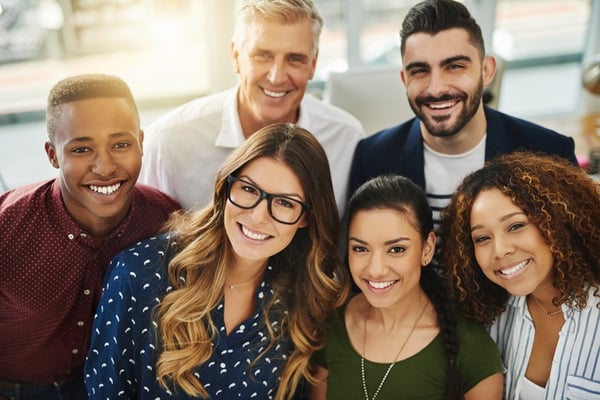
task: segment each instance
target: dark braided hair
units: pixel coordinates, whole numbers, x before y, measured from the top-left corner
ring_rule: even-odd
[[[384,175],[369,180],[358,188],[349,201],[347,213],[349,222],[359,211],[372,210],[391,209],[414,216],[410,219],[412,220],[422,239],[426,240],[428,236],[433,230],[433,220],[432,213],[423,190],[409,179],[401,176],[393,175]],[[447,391],[449,400],[458,400],[463,399],[463,392],[460,386],[457,367],[458,341],[456,316],[445,281],[437,270],[430,266],[422,269],[420,284],[424,291],[435,308],[446,354],[447,362]]]

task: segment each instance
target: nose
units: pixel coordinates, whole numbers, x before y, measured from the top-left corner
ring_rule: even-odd
[[[117,168],[117,164],[114,159],[110,151],[98,150],[93,162],[92,169],[93,173],[103,177],[109,177],[115,172]]]
[[[494,256],[496,259],[500,259],[504,257],[513,253],[514,251],[514,246],[510,240],[501,236],[497,236],[494,240]]]
[[[266,199],[262,199],[254,208],[250,209],[250,212],[252,217],[254,221],[259,222],[264,222],[269,220],[270,218],[270,214],[268,210],[268,200]]]
[[[281,61],[274,60],[269,69],[267,76],[267,78],[270,83],[275,85],[284,82],[286,78],[286,73],[284,63]]]
[[[373,278],[379,278],[384,276],[388,269],[386,263],[384,255],[378,252],[373,252],[371,256],[368,261],[367,267],[368,275]]]
[[[448,86],[445,75],[442,70],[438,69],[433,69],[430,74],[430,77],[428,86],[428,90],[431,96],[436,97],[440,96],[448,91]]]

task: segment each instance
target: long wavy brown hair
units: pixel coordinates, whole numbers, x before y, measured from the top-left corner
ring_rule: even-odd
[[[321,146],[310,132],[291,124],[274,124],[257,131],[240,147],[229,156],[217,173],[213,201],[203,210],[174,215],[167,227],[176,234],[178,252],[168,265],[169,280],[173,288],[163,299],[157,310],[160,353],[157,363],[157,375],[160,383],[166,388],[172,385],[193,396],[208,397],[203,382],[194,375],[194,370],[212,357],[212,344],[218,334],[210,314],[222,299],[226,276],[226,267],[232,256],[232,249],[224,228],[224,211],[227,198],[227,176],[238,172],[248,163],[260,157],[269,157],[283,162],[294,171],[302,186],[310,209],[307,214],[308,225],[298,230],[291,242],[285,249],[270,259],[273,296],[265,310],[265,326],[270,329],[269,310],[283,319],[279,321],[280,330],[269,329],[270,344],[283,337],[290,339],[293,349],[282,371],[276,399],[290,399],[303,376],[310,381],[315,380],[308,368],[313,351],[322,347],[324,340],[324,321],[333,309],[345,301],[349,291],[349,282],[341,265],[337,244],[339,221],[327,157]]]
[[[524,152],[514,152],[487,162],[483,168],[467,176],[454,194],[450,203],[442,212],[441,233],[441,265],[446,268],[452,294],[461,305],[466,315],[486,325],[490,325],[497,316],[506,309],[509,294],[506,290],[487,279],[477,263],[470,228],[470,215],[473,203],[480,192],[495,188],[510,198],[515,205],[522,209],[532,223],[538,228],[550,247],[554,262],[553,284],[560,294],[553,299],[555,307],[563,303],[572,308],[579,309],[586,307],[589,287],[593,287],[595,296],[599,296],[600,268],[600,185],[589,177],[585,171],[565,160],[554,156]]]

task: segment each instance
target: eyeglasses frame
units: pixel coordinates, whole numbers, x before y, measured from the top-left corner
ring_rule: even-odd
[[[268,211],[271,218],[280,223],[287,225],[293,225],[297,223],[307,211],[311,209],[311,205],[302,201],[285,195],[268,193],[255,184],[231,174],[227,176],[227,199],[234,205],[239,208],[248,210],[257,207],[265,198],[267,201]],[[272,210],[272,202],[273,198],[284,198],[293,202],[300,204],[301,208],[301,212],[296,220],[292,222],[282,221],[274,216]],[[260,195],[257,200],[256,203],[251,206],[242,206],[235,202],[231,197],[231,189],[234,182],[240,181],[256,189]]]

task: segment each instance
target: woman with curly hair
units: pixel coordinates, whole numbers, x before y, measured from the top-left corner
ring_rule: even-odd
[[[449,400],[502,399],[502,366],[497,347],[482,327],[458,314],[448,298],[448,292],[444,281],[430,264],[435,248],[436,237],[434,233],[432,213],[423,190],[405,176],[384,175],[372,179],[360,186],[350,199],[348,207],[348,263],[353,280],[361,292],[351,298],[347,305],[339,308],[328,329],[325,348],[315,353],[319,380],[312,388],[312,400],[330,399],[359,400],[412,399]]]
[[[343,279],[336,244],[339,221],[326,154],[312,134],[292,124],[275,124],[257,131],[225,161],[217,173],[213,200],[205,209],[173,216],[169,224],[169,233],[146,240],[121,253],[113,260],[93,328],[93,338],[85,369],[85,378],[90,399],[180,398],[229,399],[291,399],[302,378],[313,379],[307,367],[313,351],[321,347],[324,339],[323,322],[331,311],[344,300],[349,290],[348,280]]]
[[[490,327],[490,334],[499,347],[506,368],[505,399],[591,399],[600,396],[600,340],[597,335],[600,328],[600,186],[581,169],[553,156],[519,152],[502,156],[489,162],[481,169],[466,177],[443,212],[441,228],[442,247],[441,256],[452,284],[453,294],[462,306],[466,315]]]

